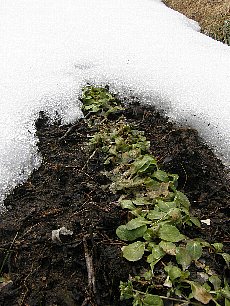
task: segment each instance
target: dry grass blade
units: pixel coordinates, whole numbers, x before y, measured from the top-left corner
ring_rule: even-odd
[[[196,0],[198,1],[190,0],[162,0],[165,4],[175,10],[176,10],[199,23],[201,27],[201,31],[217,40],[221,41],[230,45],[230,31],[228,23],[228,20],[230,24],[230,0]]]

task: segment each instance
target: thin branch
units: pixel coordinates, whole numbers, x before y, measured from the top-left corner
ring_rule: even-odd
[[[86,265],[87,269],[88,277],[88,283],[90,291],[90,293],[96,294],[95,277],[93,265],[93,261],[91,256],[90,256],[86,239],[86,236],[83,237],[83,242],[85,254]]]
[[[8,258],[11,250],[18,235],[18,232],[17,232],[11,244],[9,249],[8,250],[6,254],[6,256],[5,256],[0,269],[0,276],[1,274],[6,261]]]
[[[82,169],[82,171],[85,169],[88,164],[89,160],[92,159],[97,151],[97,150],[98,149],[94,150],[92,154],[90,155]]]

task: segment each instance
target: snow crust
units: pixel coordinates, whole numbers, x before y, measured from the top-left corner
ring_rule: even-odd
[[[230,159],[230,48],[200,33],[199,24],[168,8],[158,0],[0,0],[0,163],[0,202],[2,203],[7,193],[18,184],[26,180],[33,169],[40,165],[41,158],[37,152],[34,122],[41,110],[46,112],[52,120],[58,117],[62,118],[63,123],[73,122],[82,115],[78,98],[82,87],[88,82],[97,85],[109,84],[111,89],[122,97],[132,94],[140,98],[143,103],[150,103],[165,110],[167,115],[174,120],[187,124],[197,129],[201,135],[228,166]]]

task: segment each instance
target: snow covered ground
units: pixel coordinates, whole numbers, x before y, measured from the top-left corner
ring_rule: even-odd
[[[0,163],[0,203],[13,187],[25,180],[34,168],[39,166],[41,158],[37,153],[34,122],[40,110],[46,111],[53,120],[59,114],[63,123],[72,122],[82,116],[79,106],[78,96],[82,87],[88,82],[95,84],[110,84],[110,88],[124,97],[130,93],[142,98],[143,103],[152,103],[165,110],[171,118],[197,128],[200,134],[214,149],[228,166],[230,158],[230,48],[199,33],[199,27],[197,23],[168,8],[158,0],[0,0]]]

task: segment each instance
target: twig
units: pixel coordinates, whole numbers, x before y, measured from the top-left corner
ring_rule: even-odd
[[[185,188],[188,178],[188,176],[186,171],[182,163],[180,163],[181,166],[184,172],[185,176],[185,181],[183,186],[183,190]]]
[[[82,172],[88,164],[89,160],[94,157],[94,156],[97,151],[97,150],[98,149],[94,150],[92,154],[90,155],[82,169]]]
[[[8,250],[5,257],[4,257],[0,270],[0,276],[2,272],[2,271],[6,261],[8,258],[12,248],[16,239],[18,235],[18,232],[17,232]]]
[[[88,297],[86,298],[85,299],[82,304],[81,306],[86,306],[90,300],[90,298]]]
[[[91,256],[90,256],[86,239],[86,236],[83,237],[83,242],[85,254],[86,264],[88,276],[88,282],[90,293],[96,294],[95,277],[93,265],[93,261]]]
[[[59,141],[61,141],[65,139],[68,135],[74,132],[77,128],[77,124],[70,126],[63,136],[59,138]]]
[[[82,119],[87,119],[95,112],[90,111],[85,115],[86,116]]]
[[[24,302],[26,297],[29,292],[29,289],[27,285],[26,286],[26,282],[30,275],[34,272],[33,270],[33,266],[34,264],[32,263],[31,269],[29,273],[25,278],[23,284],[24,282],[24,286],[26,290],[23,294],[22,299],[20,302],[19,306],[25,305],[24,304]]]
[[[73,125],[68,128],[68,129],[63,136],[59,138],[59,141],[61,141],[65,139],[66,137],[72,133],[77,129],[78,123],[77,123]],[[92,112],[91,111],[82,119],[87,119],[91,116]],[[78,133],[76,133],[80,136],[82,136],[82,134]]]
[[[63,140],[68,136],[74,132],[75,132],[78,126],[78,122],[77,124],[70,126],[69,128],[62,137],[59,138],[59,141],[62,141]],[[76,132],[77,135],[81,137],[84,135],[81,134]]]

